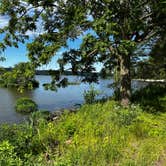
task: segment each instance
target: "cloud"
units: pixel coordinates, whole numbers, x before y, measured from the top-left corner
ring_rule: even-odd
[[[42,24],[40,22],[42,21],[38,22],[37,23],[37,27],[38,27],[36,31],[29,31],[29,29],[26,33],[26,35],[30,36],[28,37],[33,37],[38,36],[38,35],[43,33],[45,31],[41,30],[43,29],[40,24]],[[8,16],[4,16],[0,15],[0,28],[3,28],[8,25],[9,19],[9,17]]]
[[[41,34],[43,33],[41,32],[33,31],[29,31],[29,29],[26,33],[26,35],[28,35],[30,37],[36,37],[40,35]]]
[[[26,33],[26,35],[30,36],[28,37],[33,37],[38,36],[38,35],[43,33],[44,31],[43,32],[43,27],[41,26],[42,24],[41,18],[40,18],[37,23],[37,30],[35,31],[29,31],[29,29]],[[3,28],[8,25],[10,17],[6,15],[0,15],[0,28]],[[32,5],[30,5],[26,2],[21,0],[21,2],[20,0],[22,6],[26,7],[28,9],[32,8]],[[31,16],[33,14],[34,10],[33,8],[32,10],[28,11],[27,15],[28,14]],[[42,7],[37,7],[37,8],[39,11],[43,9]],[[19,17],[19,14],[18,15]]]
[[[4,16],[0,15],[0,28],[2,28],[8,25],[9,19],[9,17],[8,16]]]

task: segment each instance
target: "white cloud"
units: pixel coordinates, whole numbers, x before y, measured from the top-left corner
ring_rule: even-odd
[[[0,28],[2,28],[8,25],[9,17],[8,16],[4,16],[0,15]]]
[[[42,23],[38,22],[37,24],[37,28],[38,27],[36,31],[29,31],[29,29],[26,33],[26,35],[30,36],[28,37],[33,37],[38,36],[38,35],[43,33],[43,30],[41,29],[43,29],[40,24]],[[9,19],[9,17],[8,16],[4,16],[0,15],[0,28],[3,28],[8,25]]]
[[[40,18],[39,21],[37,23],[37,30],[35,31],[29,31],[29,29],[26,33],[26,35],[30,36],[28,37],[33,37],[38,36],[38,35],[43,33],[44,32],[42,26],[41,27],[42,23]],[[0,28],[3,28],[8,25],[8,24],[10,17],[6,15],[7,16],[0,15]],[[26,2],[21,0],[21,2],[20,0],[22,6],[24,6],[28,9],[29,9],[33,6],[31,5],[30,5]],[[32,15],[32,14],[34,10],[34,9],[31,10],[27,13],[30,15]],[[37,7],[37,8],[39,11],[43,9],[42,7]]]
[[[27,35],[30,37],[35,37],[41,34],[42,34],[42,32],[32,31],[27,30],[29,31],[26,32],[26,36]]]

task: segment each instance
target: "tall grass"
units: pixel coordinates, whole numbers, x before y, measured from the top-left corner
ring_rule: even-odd
[[[166,128],[165,123],[166,117],[166,113],[162,113],[156,115],[144,112],[139,106],[132,105],[130,108],[123,108],[114,101],[109,101],[105,103],[98,103],[91,105],[84,105],[75,113],[71,113],[66,110],[60,117],[55,120],[49,121],[45,119],[38,113],[33,113],[34,121],[32,117],[30,123],[10,126],[6,125],[0,125],[0,153],[7,156],[6,161],[8,165],[19,165],[39,165],[46,166],[44,165],[57,166],[112,166],[116,165],[123,166],[151,166],[159,164],[166,165],[165,155],[166,157]],[[4,158],[0,156],[0,165],[2,165],[1,160]],[[38,114],[38,119],[34,114]]]

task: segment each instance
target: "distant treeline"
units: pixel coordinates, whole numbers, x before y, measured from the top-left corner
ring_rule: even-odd
[[[50,75],[50,73],[54,73],[55,71],[55,73],[59,71],[57,70],[36,70],[36,75]],[[74,74],[80,76],[90,75],[92,74],[88,73],[77,72],[77,74]],[[73,71],[64,71],[63,74],[66,75],[75,75],[71,72]],[[12,68],[3,68],[8,71],[12,71]],[[100,73],[98,72],[94,72],[96,73],[92,73],[98,75],[99,77]]]

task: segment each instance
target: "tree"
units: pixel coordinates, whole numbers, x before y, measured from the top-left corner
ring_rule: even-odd
[[[5,71],[4,69],[0,76],[0,81],[1,86],[8,87],[18,87],[18,89],[21,93],[24,89],[25,88],[32,89],[36,87],[38,87],[39,83],[35,80],[35,69],[32,65],[32,64],[28,62],[26,63],[20,63],[14,66],[14,68],[10,71]]]
[[[29,58],[35,67],[48,63],[58,50],[62,47],[67,47],[68,40],[74,40],[81,35],[83,37],[83,41],[79,49],[75,50],[69,50],[63,54],[61,60],[59,60],[61,69],[63,69],[63,64],[71,63],[71,70],[76,74],[77,72],[86,73],[91,73],[92,76],[85,74],[83,81],[97,81],[97,77],[95,73],[94,63],[99,62],[103,62],[103,69],[112,69],[116,67],[120,74],[120,85],[121,101],[122,105],[128,105],[130,101],[131,91],[131,83],[130,70],[132,57],[141,43],[154,38],[161,28],[162,24],[160,26],[153,15],[159,12],[158,7],[156,10],[156,5],[161,3],[159,0],[154,1],[140,0],[69,0],[65,1],[61,0],[38,0],[40,1],[32,0],[0,0],[1,7],[0,8],[0,13],[4,15],[8,15],[10,19],[8,26],[1,29],[1,33],[5,34],[4,39],[0,46],[2,50],[9,46],[13,45],[18,48],[18,42],[24,42],[28,37],[26,34],[27,31],[34,31],[38,29],[39,23],[43,32],[34,38],[32,42],[27,45]]]
[[[151,50],[148,58],[143,58],[141,61],[137,62],[135,69],[135,77],[140,78],[144,78],[144,79],[148,78],[157,79],[165,79],[166,77],[166,58],[165,54],[166,50],[166,9],[166,1],[162,0],[159,2],[161,3],[157,2],[157,1],[151,4],[151,10],[152,10],[151,14],[152,24],[156,27],[158,32],[154,39],[155,42],[149,43],[151,48]]]
[[[157,42],[152,49],[151,54],[150,52],[150,57],[149,61],[152,67],[152,68],[151,72],[152,70],[154,74],[153,76],[158,79],[166,79],[166,53],[165,55],[166,51],[166,32],[165,35],[164,33],[162,37],[161,35],[161,37]]]

